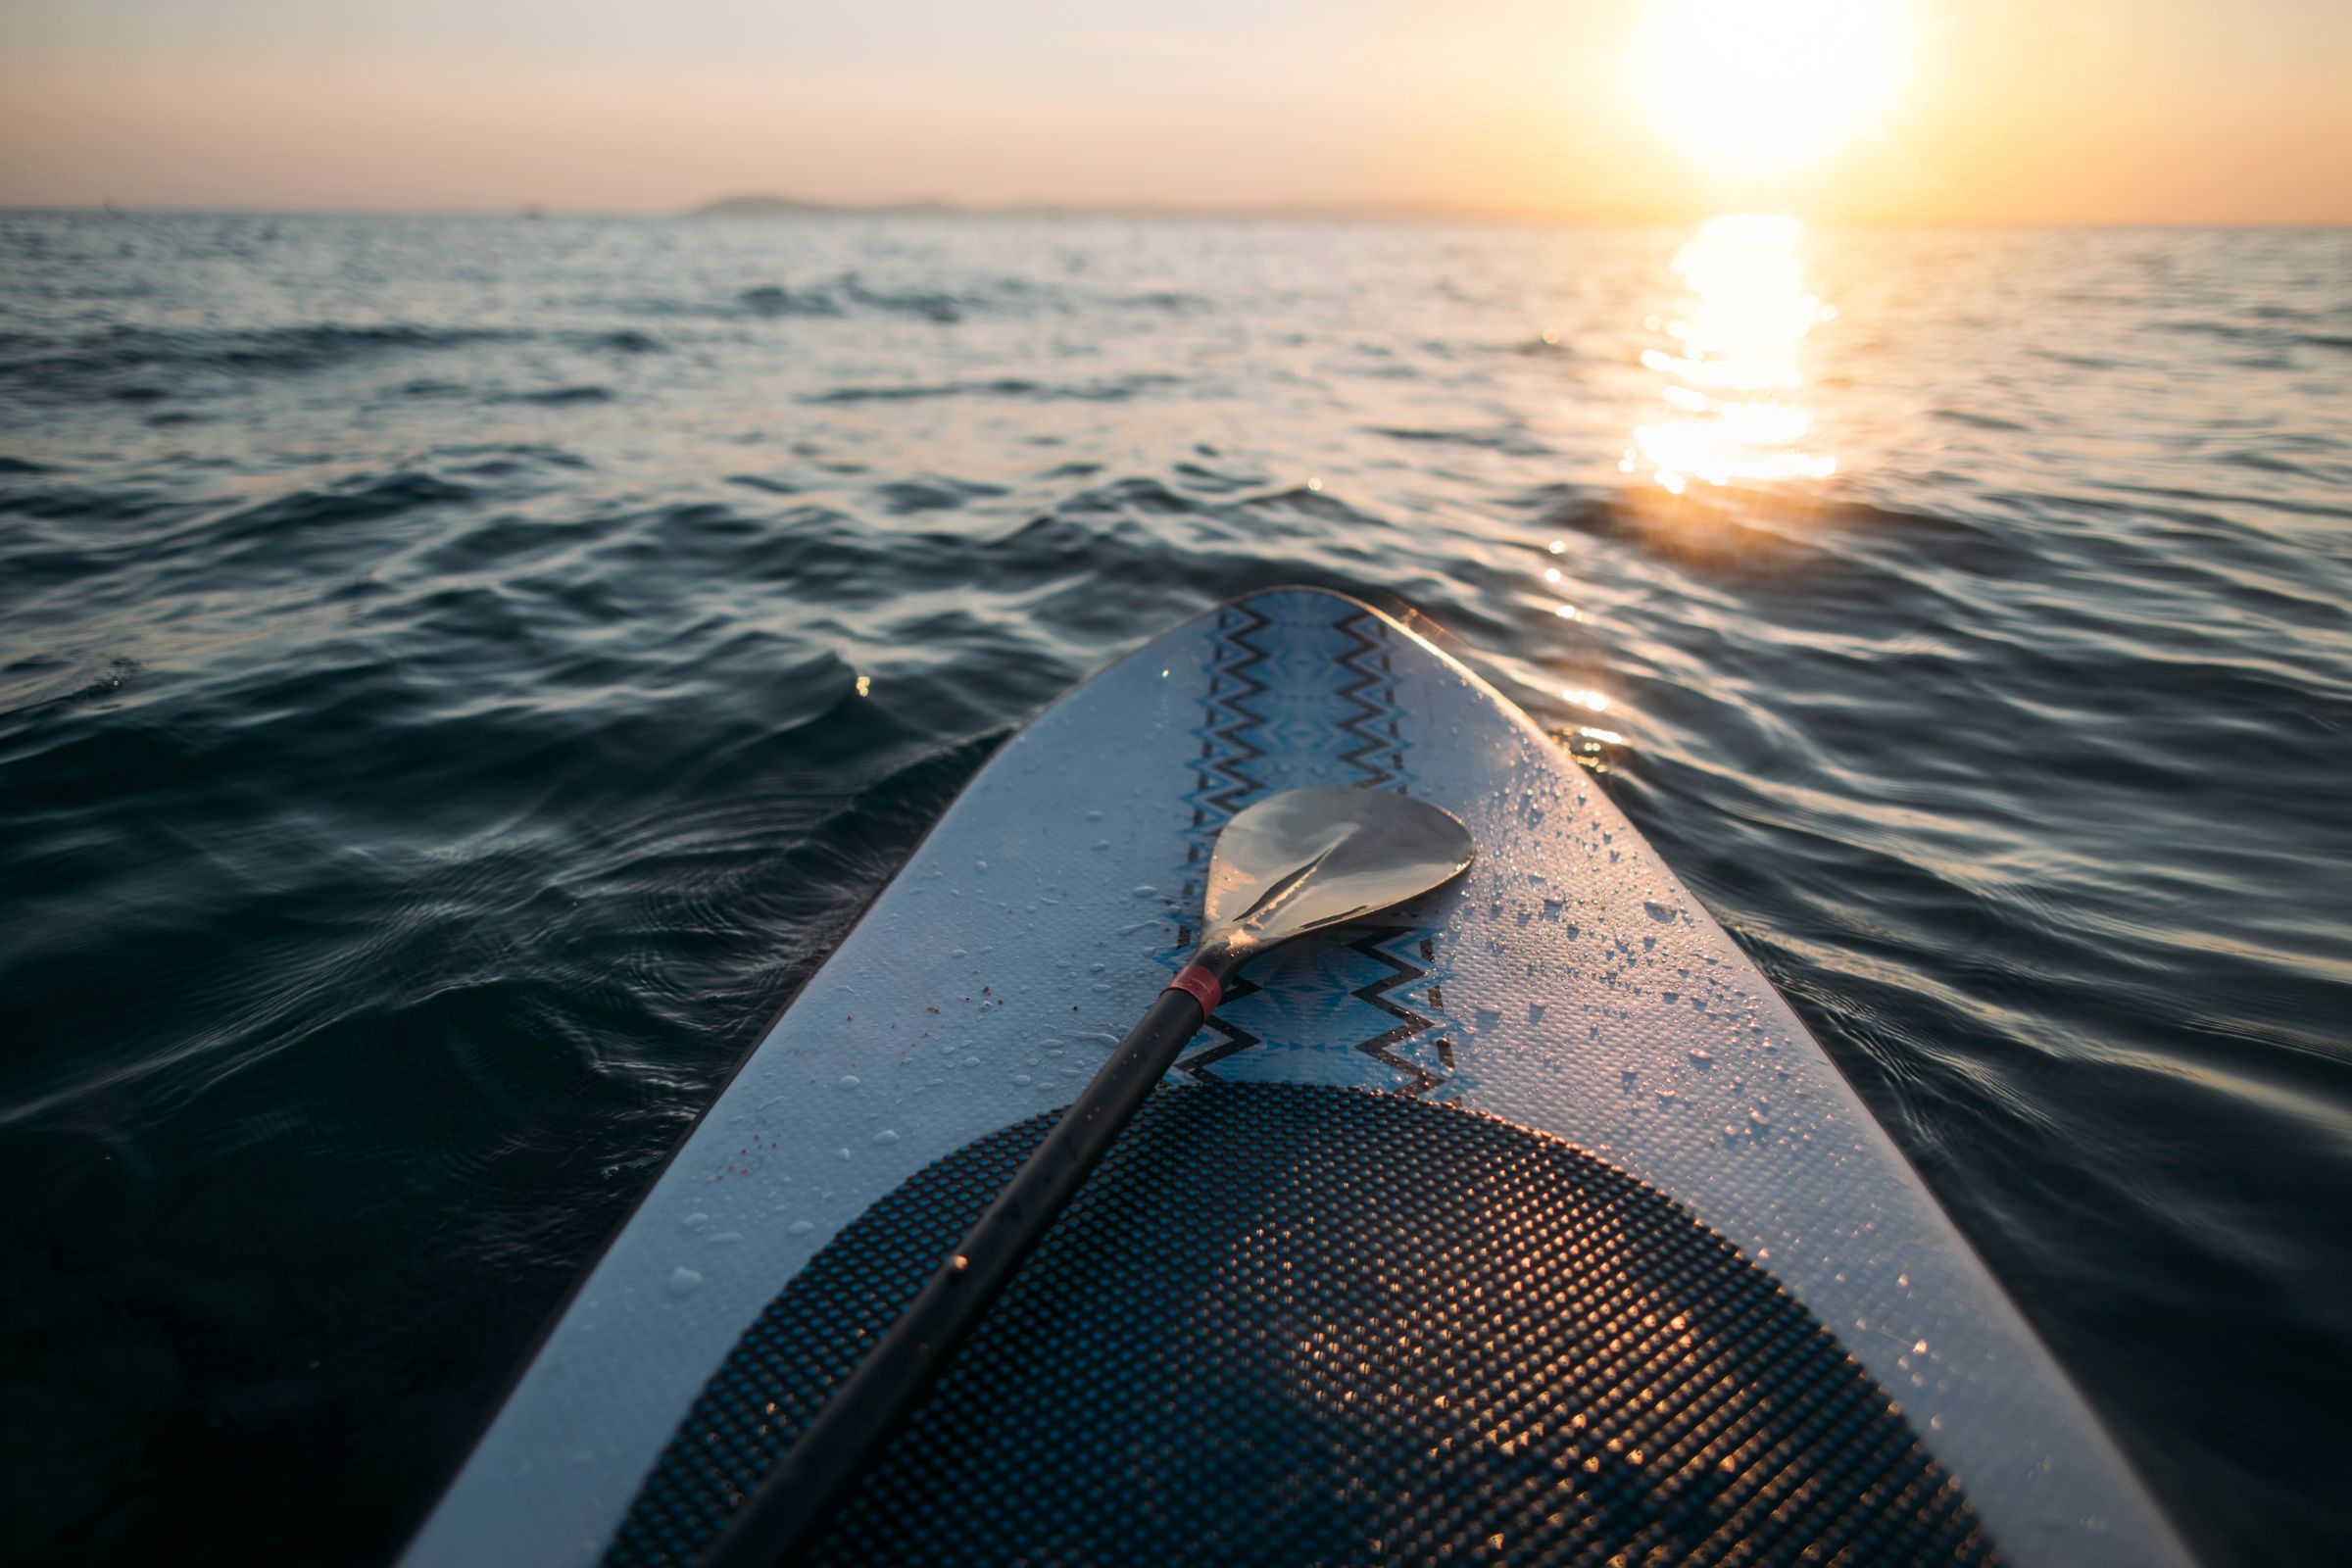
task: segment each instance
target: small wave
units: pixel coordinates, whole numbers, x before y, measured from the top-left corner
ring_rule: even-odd
[[[126,655],[109,658],[76,661],[63,668],[40,668],[48,661],[36,660],[0,668],[0,714],[11,714],[51,704],[78,704],[111,697],[144,667],[140,660]]]
[[[2312,466],[2292,460],[2276,451],[2268,452],[2251,449],[2242,449],[2219,454],[2215,461],[2253,470],[2310,480],[2316,485],[2326,483],[2326,477]]]
[[[808,396],[804,402],[821,405],[842,405],[876,402],[902,402],[983,393],[1004,396],[1027,395],[1035,390],[1035,383],[1010,379],[1001,379],[987,383],[917,384],[886,387],[845,387]]]
[[[656,337],[630,328],[590,334],[577,340],[582,347],[592,350],[631,355],[647,355],[668,352],[668,344]]]
[[[766,494],[788,496],[800,494],[802,487],[788,480],[766,475],[747,473],[728,475],[727,482]]]
[[[2034,346],[2025,351],[2032,357],[2073,368],[2092,370],[2109,370],[2117,368],[2118,362],[2107,357],[2073,353],[2041,346]]]
[[[874,492],[889,512],[902,514],[919,512],[957,509],[970,501],[1004,494],[1002,487],[965,481],[932,479],[896,481],[881,486]]]
[[[1690,572],[1752,579],[1802,577],[1809,589],[1825,595],[1835,583],[1862,578],[1907,579],[1931,565],[1993,577],[2019,570],[2018,554],[1993,532],[1974,523],[1854,502],[1809,506],[1800,514],[1776,508],[1739,490],[1670,496],[1662,492],[1600,493],[1572,485],[1535,491],[1528,500],[1547,529],[1611,540]]]
[[[1261,472],[1235,473],[1190,461],[1176,464],[1172,472],[1190,489],[1205,494],[1219,495],[1256,488],[1266,482]]]
[[[756,316],[842,318],[857,310],[914,317],[944,325],[961,320],[968,302],[949,293],[925,291],[895,291],[873,288],[860,282],[856,273],[846,273],[826,284],[799,289],[762,284],[743,291],[737,296],[741,309]]]
[[[195,504],[161,493],[120,489],[94,494],[64,488],[20,502],[14,509],[24,515],[96,522],[10,547],[9,580],[51,587],[117,574],[167,574],[239,582],[245,591],[332,564],[380,556],[387,545],[384,531],[368,526],[475,500],[482,492],[421,468],[364,474],[336,484],[304,486],[245,505]]]
[[[612,402],[614,395],[611,389],[600,385],[583,384],[523,392],[500,394],[488,400],[494,403],[507,403],[553,407],[566,407]]]
[[[1366,426],[1367,433],[1406,442],[1464,446],[1523,457],[1544,457],[1553,455],[1554,449],[1522,429],[1468,430],[1381,426]]]
[[[2305,347],[2344,350],[2352,349],[2352,335],[2319,330],[2306,330],[2279,323],[2311,319],[2311,313],[2258,310],[2248,313],[2262,318],[2258,325],[2224,319],[2174,320],[2162,323],[2162,329],[2179,334],[2210,337],[2275,349]]]
[[[386,545],[386,532],[372,525],[471,502],[481,492],[421,468],[368,474],[340,485],[302,488],[254,505],[209,516],[137,546],[137,552],[156,560],[196,558],[207,571],[250,573],[257,580],[286,577],[379,557]]]
[[[318,324],[235,331],[170,329],[123,325],[76,337],[34,341],[20,334],[0,352],[0,390],[54,403],[98,399],[132,403],[158,401],[168,395],[157,380],[174,380],[183,390],[206,376],[244,378],[312,375],[381,359],[474,347],[527,335],[501,329]]]
[[[913,316],[946,325],[960,320],[969,302],[952,293],[919,290],[892,290],[869,287],[855,273],[845,274],[841,285],[856,304],[886,313]]]
[[[819,405],[846,405],[876,402],[899,402],[973,396],[1037,401],[1066,400],[1096,402],[1125,401],[1144,391],[1178,384],[1182,378],[1173,375],[1140,374],[1100,381],[1073,384],[1043,382],[1023,377],[998,377],[985,380],[911,384],[896,386],[850,386],[810,395],[803,401]]]
[[[1152,290],[1123,297],[1117,303],[1125,307],[1157,311],[1173,314],[1186,314],[1208,309],[1212,302],[1201,295],[1173,290]]]
[[[2172,320],[2160,323],[2160,329],[2178,334],[2214,337],[2235,342],[2278,343],[2292,335],[2272,325],[2249,325],[2217,318],[2208,319]]]
[[[749,314],[764,317],[839,317],[846,314],[839,300],[824,291],[792,290],[776,285],[761,285],[743,290],[737,297],[739,306]]]
[[[578,471],[593,466],[586,459],[562,447],[536,443],[510,443],[491,445],[465,445],[441,448],[438,455],[450,463],[450,471],[470,477],[503,478],[550,467]]]
[[[317,325],[247,334],[232,334],[216,343],[196,342],[190,346],[195,359],[237,368],[264,371],[307,371],[333,368],[355,360],[385,354],[466,348],[486,343],[510,341],[527,334],[496,329],[395,325],[371,327]]]
[[[797,286],[765,284],[745,288],[736,295],[737,313],[756,317],[839,318],[864,313],[910,318],[944,325],[961,321],[968,314],[1002,303],[1017,304],[1036,292],[1020,278],[1000,279],[985,289],[959,290],[886,287],[870,283],[858,271],[846,271],[821,282]]]
[[[1946,421],[1988,431],[2010,433],[2026,431],[2029,427],[2022,423],[1997,416],[1955,408],[1940,407],[1930,410],[1931,416]]]
[[[450,539],[422,555],[422,562],[437,571],[460,572],[496,568],[511,569],[523,561],[545,553],[577,545],[583,530],[576,526],[557,526],[506,513]]]

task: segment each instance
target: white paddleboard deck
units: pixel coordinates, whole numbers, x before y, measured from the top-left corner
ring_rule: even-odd
[[[1145,646],[1049,708],[989,762],[735,1075],[570,1301],[408,1553],[413,1564],[584,1564],[598,1560],[695,1398],[761,1312],[842,1227],[943,1154],[1069,1101],[1190,952],[1207,855],[1224,820],[1264,793],[1312,785],[1401,789],[1449,808],[1472,828],[1480,858],[1462,881],[1368,929],[1287,951],[1253,967],[1171,1076],[1176,1081],[1268,1081],[1361,1088],[1463,1106],[1573,1144],[1658,1187],[1780,1280],[1891,1396],[2007,1558],[2022,1563],[2146,1565],[2185,1561],[2180,1546],[2073,1390],[1802,1024],[1582,770],[1508,702],[1401,622],[1339,595],[1282,589],[1215,610]]]

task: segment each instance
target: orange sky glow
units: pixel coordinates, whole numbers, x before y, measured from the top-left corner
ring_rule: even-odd
[[[1933,221],[2352,222],[2352,8],[2334,0],[1466,0],[1444,8],[1396,0],[1197,0],[1190,5],[886,0],[835,11],[739,0],[416,0],[398,8],[316,7],[289,0],[20,0],[0,15],[0,204],[184,207],[674,211],[725,193],[772,192],[844,202],[934,197],[978,205],[1129,203],[1210,208],[1393,206],[1533,218],[1668,220],[1764,206],[1829,219]]]

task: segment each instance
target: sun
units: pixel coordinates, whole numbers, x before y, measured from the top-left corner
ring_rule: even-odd
[[[1784,172],[1822,156],[1875,122],[1889,104],[1899,80],[1910,30],[1904,0],[1651,0],[1637,53],[1639,72],[1652,106],[1675,140],[1707,171],[1728,176]]]

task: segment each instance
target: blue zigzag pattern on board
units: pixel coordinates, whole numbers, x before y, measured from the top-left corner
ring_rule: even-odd
[[[1198,909],[1209,853],[1223,824],[1266,785],[1250,770],[1266,755],[1250,736],[1265,718],[1251,704],[1268,690],[1257,674],[1268,654],[1250,639],[1272,623],[1270,618],[1245,602],[1218,612],[1204,720],[1195,731],[1200,740],[1184,865],[1180,869],[1180,909]],[[1209,1063],[1259,1043],[1259,1037],[1237,1025],[1221,1011],[1210,1016],[1206,1026],[1219,1037],[1216,1043],[1180,1062],[1178,1067],[1196,1080],[1210,1081]],[[1179,926],[1177,945],[1163,960],[1172,971],[1189,956],[1195,933],[1189,926]],[[1246,977],[1238,977],[1226,995],[1229,1002],[1253,994],[1258,988]]]
[[[1409,792],[1388,624],[1379,617],[1359,609],[1335,623],[1349,645],[1337,662],[1351,677],[1337,692],[1354,711],[1337,726],[1357,742],[1342,759],[1364,773],[1368,785]],[[1389,967],[1391,974],[1355,992],[1355,996],[1399,1019],[1396,1026],[1356,1044],[1354,1049],[1406,1076],[1411,1082],[1401,1093],[1423,1096],[1443,1081],[1443,1074],[1400,1054],[1401,1047],[1443,1023],[1404,1004],[1397,994],[1428,980],[1425,995],[1433,1011],[1444,1012],[1442,979],[1438,976],[1434,939],[1415,926],[1370,927],[1360,940],[1348,944],[1354,951]],[[1434,1044],[1440,1067],[1451,1069],[1452,1042],[1442,1035]],[[1391,947],[1409,948],[1422,961],[1418,963]]]
[[[1434,962],[1434,942],[1416,926],[1365,926],[1357,939],[1347,944],[1353,951],[1387,967],[1389,972],[1351,994],[1400,1021],[1390,1029],[1356,1043],[1352,1048],[1406,1077],[1410,1084],[1399,1092],[1418,1098],[1443,1082],[1443,1074],[1398,1053],[1398,1048],[1440,1024],[1442,1020],[1421,1014],[1395,994],[1432,976],[1433,969],[1390,950],[1392,946],[1416,946],[1421,956]],[[1442,1037],[1435,1044],[1441,1066],[1451,1067],[1451,1041]],[[1428,989],[1432,1006],[1443,1009],[1442,987],[1434,979]]]
[[[1336,693],[1356,711],[1337,726],[1358,743],[1342,758],[1367,775],[1364,782],[1371,787],[1404,787],[1399,781],[1402,760],[1395,682],[1385,624],[1365,612],[1356,611],[1335,623],[1349,645],[1337,663],[1351,676]]]
[[[1207,795],[1207,778],[1200,784],[1205,798],[1196,803],[1196,831],[1201,826],[1203,807],[1212,808],[1228,818],[1266,784],[1246,770],[1266,755],[1248,735],[1264,722],[1264,716],[1247,704],[1265,694],[1267,687],[1255,672],[1269,655],[1249,639],[1271,623],[1269,618],[1247,605],[1233,607],[1232,615],[1239,623],[1227,631],[1224,614],[1220,616],[1219,657],[1211,671],[1208,717],[1201,756],[1209,771],[1222,776],[1227,787]],[[1221,754],[1213,750],[1217,742],[1225,748]]]
[[[1274,622],[1247,602],[1221,611],[1215,623],[1193,788],[1179,908],[1197,909],[1205,866],[1218,831],[1233,814],[1269,787],[1263,773],[1267,651],[1257,639]],[[1451,1041],[1442,1036],[1434,1042],[1435,1062],[1411,1044],[1444,1025],[1442,986],[1433,938],[1415,925],[1367,926],[1346,945],[1377,964],[1382,973],[1350,994],[1396,1021],[1347,1048],[1378,1062],[1402,1080],[1397,1092],[1418,1098],[1437,1087],[1451,1064]],[[1332,625],[1345,643],[1328,666],[1342,678],[1329,693],[1342,701],[1335,726],[1350,744],[1339,759],[1368,787],[1409,789],[1388,626],[1378,615],[1352,609]],[[1215,1040],[1178,1062],[1178,1070],[1197,1082],[1216,1082],[1216,1064],[1264,1042],[1227,1010],[1260,989],[1246,977],[1237,977],[1222,1008],[1207,1021]],[[1180,925],[1177,945],[1162,959],[1173,970],[1189,953],[1196,932]]]

